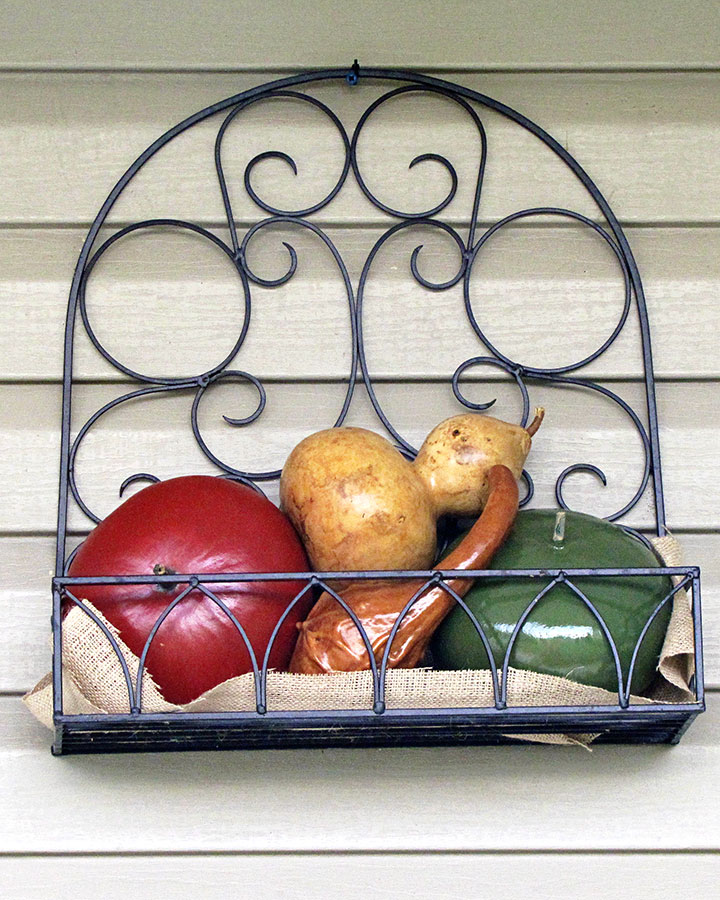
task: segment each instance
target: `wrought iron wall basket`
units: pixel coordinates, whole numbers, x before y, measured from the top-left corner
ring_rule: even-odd
[[[72,281],[65,335],[61,457],[56,570],[53,585],[55,753],[216,748],[428,744],[513,742],[513,735],[592,733],[609,742],[675,742],[695,716],[704,709],[699,570],[693,566],[635,569],[507,570],[503,578],[539,578],[537,595],[517,622],[504,659],[495,659],[482,626],[473,618],[477,638],[487,652],[492,681],[492,700],[479,705],[393,708],[385,701],[389,649],[376,661],[370,652],[372,696],[364,709],[274,709],[267,690],[268,654],[256,657],[244,631],[218,595],[219,583],[289,579],[299,583],[299,595],[322,585],[343,605],[340,584],[373,576],[372,572],[124,574],[76,577],[68,576],[76,530],[69,527],[78,510],[93,524],[101,520],[84,495],[76,469],[79,447],[96,422],[116,407],[175,395],[188,397],[189,422],[195,442],[218,475],[258,487],[279,479],[278,468],[258,471],[219,458],[203,436],[198,410],[203,396],[219,382],[253,384],[259,398],[256,410],[246,418],[226,420],[231,427],[246,427],[261,417],[267,401],[261,379],[238,366],[250,327],[253,292],[259,287],[283,289],[298,269],[298,250],[286,241],[288,271],[276,278],[263,278],[250,266],[248,248],[257,233],[280,226],[311,234],[332,255],[344,287],[351,345],[343,398],[333,425],[345,422],[354,394],[365,391],[383,428],[406,456],[413,459],[416,449],[391,421],[370,370],[363,310],[368,278],[383,245],[407,229],[440,232],[456,253],[457,271],[442,283],[423,276],[420,245],[408,257],[408,276],[429,293],[461,289],[466,315],[481,352],[457,365],[448,386],[461,410],[490,408],[466,397],[467,376],[487,371],[517,387],[522,404],[521,424],[528,423],[533,386],[580,390],[611,404],[627,418],[644,458],[640,483],[627,503],[604,518],[620,521],[641,502],[653,510],[655,535],[666,535],[656,401],[647,310],[639,271],[623,230],[603,195],[578,162],[542,128],[508,106],[461,85],[411,72],[359,68],[357,62],[348,70],[315,71],[280,79],[227,98],[188,117],[153,142],[127,170],[107,197],[86,236]],[[232,348],[219,363],[196,374],[168,377],[137,372],[107,349],[93,323],[85,293],[97,263],[110,248],[130,234],[158,229],[188,231],[223,251],[234,271],[241,299],[242,322]],[[487,242],[503,228],[534,217],[583,225],[606,244],[619,265],[624,297],[618,321],[601,345],[576,362],[545,368],[524,364],[503,353],[489,337],[471,298],[473,266]],[[255,708],[244,712],[150,712],[143,708],[142,673],[147,652],[163,619],[189,594],[220,606],[233,620],[252,656]],[[451,104],[466,116],[477,142],[478,155],[469,208],[460,227],[443,215],[458,193],[460,177],[451,159],[438,153],[422,151],[409,164],[434,166],[447,192],[440,201],[413,211],[393,208],[372,191],[359,148],[366,124],[380,107],[420,94]],[[617,670],[617,697],[604,706],[518,706],[508,702],[507,679],[513,645],[536,604],[561,582],[570,588],[603,627]],[[136,672],[128,669],[113,633],[96,619],[123,667],[127,690],[127,711],[109,714],[68,713],[63,701],[63,610],[73,604],[95,618],[83,600],[83,585],[168,584],[178,587],[149,637]],[[244,189],[258,215],[253,224],[241,226],[233,206],[234,188],[223,167],[226,132],[253,105],[276,99],[312,107],[337,134],[343,157],[332,188],[317,201],[297,210],[268,202],[257,187],[257,165],[270,158],[299,172],[295,159],[275,148],[256,154],[244,168]],[[188,219],[158,218],[111,227],[108,214],[142,168],[173,139],[201,123],[215,124],[214,167],[226,217],[224,227],[211,229]],[[554,205],[520,209],[481,227],[481,203],[488,150],[484,117],[495,115],[534,136],[562,162],[592,200],[595,216]],[[691,702],[634,703],[631,696],[632,672],[637,650],[652,621],[680,590],[688,591],[694,630],[694,696]],[[672,576],[675,587],[656,608],[639,637],[629,672],[622,669],[614,636],[582,589],[587,578],[623,578]],[[385,220],[384,230],[368,249],[359,277],[354,278],[319,214],[350,187],[365,208]],[[642,349],[642,401],[637,409],[614,389],[577,374],[613,346],[630,316],[636,317]],[[132,386],[103,405],[82,423],[72,421],[71,404],[83,385],[74,365],[75,338],[82,328],[96,350],[115,370],[117,382]],[[484,579],[498,572],[384,571],[384,578],[419,578],[424,585],[448,585],[452,577]],[[345,99],[368,91],[368,100],[351,126],[326,102],[329,86]],[[574,463],[560,472],[554,488],[558,508],[569,508],[562,489],[574,472],[591,473],[605,483],[605,472],[590,463]],[[119,492],[137,480],[158,481],[149,471],[127,475]],[[526,503],[533,497],[533,478],[525,471]],[[473,617],[459,596],[456,601]]]

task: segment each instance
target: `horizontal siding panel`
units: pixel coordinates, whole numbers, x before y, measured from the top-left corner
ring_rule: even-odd
[[[122,363],[147,374],[179,375],[211,369],[231,350],[243,322],[243,293],[237,271],[221,251],[201,237],[166,229],[127,237],[112,247],[96,268],[86,291],[90,321],[100,340]],[[580,225],[570,228],[516,227],[492,239],[475,262],[471,284],[472,305],[480,325],[501,352],[527,365],[552,366],[576,362],[595,350],[613,331],[623,307],[623,280],[616,260],[603,241]],[[279,227],[257,238],[248,262],[265,279],[284,275],[288,257],[282,241],[291,242],[298,254],[298,271],[286,285],[272,289],[254,286],[251,330],[232,366],[269,379],[346,378],[350,368],[350,328],[347,298],[340,269],[320,238],[300,227]],[[383,378],[447,378],[463,360],[486,353],[463,312],[462,286],[431,293],[416,282],[409,269],[412,250],[422,242],[419,264],[424,277],[444,282],[458,270],[456,245],[426,228],[414,228],[389,240],[374,262],[364,295],[364,332],[371,373]],[[627,235],[645,282],[657,375],[663,378],[720,377],[720,359],[717,352],[717,296],[720,289],[720,229],[630,228]],[[67,295],[84,234],[80,229],[0,229],[0,291],[4,299],[0,312],[0,380],[60,380]],[[643,373],[637,315],[633,309],[621,336],[609,350],[582,372],[587,377],[633,378]],[[330,227],[326,234],[342,255],[355,287],[369,252],[384,230]],[[101,380],[122,377],[90,344],[79,321],[76,340],[75,373],[77,378]],[[485,366],[481,376],[493,376],[497,370]]]
[[[720,148],[720,73],[508,74],[450,73],[458,82],[510,105],[537,122],[571,151],[598,185],[624,223],[718,222],[718,176],[714,162]],[[270,73],[207,75],[6,73],[0,77],[0,194],[3,198],[0,222],[13,225],[91,222],[113,185],[133,160],[169,127],[202,108],[266,81]],[[442,216],[457,224],[469,219],[479,156],[479,136],[469,116],[459,106],[438,97],[399,97],[375,113],[360,141],[359,159],[366,180],[384,202],[414,211],[436,205],[449,191],[450,179],[437,163],[425,162],[408,172],[408,164],[419,152],[445,153],[457,170],[460,190]],[[272,149],[292,154],[299,166],[297,178],[278,160],[264,161],[253,175],[258,192],[273,204],[297,209],[319,201],[332,187],[343,165],[342,142],[333,125],[320,111],[298,101],[276,100],[245,110],[228,130],[222,152],[236,218],[256,220],[259,212],[242,189],[242,171],[255,154]],[[531,134],[495,112],[482,115],[488,132],[489,154],[480,216],[490,222],[521,208],[540,205],[565,206],[595,216],[598,209],[568,168]],[[177,138],[147,164],[113,208],[116,222],[171,215],[199,222],[224,222],[224,213],[213,164],[213,144],[220,121],[216,116]],[[350,126],[383,88],[374,84],[355,89],[328,83],[313,88],[314,95],[328,102]],[[354,181],[348,184],[320,219],[340,222],[386,220],[360,193]]]
[[[449,0],[440,7],[428,0],[415,4],[415,16],[402,3],[373,0],[339,11],[329,0],[307,4],[269,0],[260,7],[249,0],[236,0],[230,20],[222,0],[206,0],[201,11],[188,0],[164,0],[139,7],[130,0],[121,0],[103,9],[101,26],[91,0],[58,0],[50,5],[35,1],[20,5],[5,0],[2,5],[5,32],[0,65],[29,69],[39,67],[71,67],[213,69],[277,66],[350,66],[355,55],[366,65],[492,68],[639,67],[717,66],[716,48],[720,33],[716,18],[700,0],[684,0],[680,19],[672,2],[655,3],[645,0],[628,5],[620,0],[608,0],[601,8],[587,0],[550,6],[543,3],[524,4],[520,9],[497,0]]]
[[[533,747],[474,748],[470,747],[268,751],[53,758],[49,752],[50,732],[35,722],[17,698],[0,698],[0,842],[5,853],[42,852],[70,853],[215,852],[311,852],[466,851],[709,850],[720,845],[720,719],[717,702],[695,721],[678,746],[598,747],[590,754],[581,748]]]
[[[54,539],[46,537],[20,538],[1,537],[0,542],[0,570],[4,573],[0,590],[0,645],[4,645],[0,654],[0,693],[25,692],[38,681],[42,673],[50,670],[52,653],[50,620],[52,597],[50,585],[55,565]]]
[[[538,386],[530,388],[530,403],[547,407],[546,420],[535,441],[528,468],[536,483],[535,505],[554,505],[554,479],[571,463],[592,463],[605,470],[609,483],[604,489],[591,474],[577,474],[566,482],[565,497],[570,505],[598,515],[610,515],[628,503],[641,480],[645,455],[631,423],[618,406],[593,391]],[[193,472],[216,472],[195,443],[189,425],[193,391],[144,397],[112,409],[89,432],[78,452],[76,470],[80,492],[101,518],[118,504],[117,490],[128,475],[148,471],[162,478]],[[281,467],[293,446],[307,434],[332,424],[344,401],[343,384],[268,384],[267,406],[260,420],[247,428],[231,428],[221,416],[245,417],[258,407],[255,388],[230,380],[209,389],[199,405],[198,422],[211,452],[243,471],[265,471]],[[0,531],[26,533],[51,531],[55,527],[61,397],[59,385],[0,385]],[[717,451],[717,386],[712,383],[662,383],[658,388],[668,521],[672,528],[709,530],[719,527],[720,487],[712,477]],[[377,395],[391,421],[416,447],[437,422],[462,410],[447,384],[378,384]],[[499,398],[492,411],[499,417],[516,422],[521,412],[519,391],[501,383],[468,385],[464,393],[475,403]],[[123,392],[115,385],[89,385],[77,391],[74,405],[77,427],[105,403]],[[359,387],[346,423],[382,430],[363,389]],[[628,524],[648,528],[653,519],[651,498],[648,494],[629,515]],[[642,392],[639,384],[621,382],[611,387],[642,413]],[[83,528],[88,524],[83,515],[71,515],[71,528]],[[269,496],[276,497],[276,482],[268,486]]]
[[[130,894],[143,898],[160,891],[166,900],[179,900],[201,892],[205,900],[225,900],[231,891],[243,892],[250,884],[255,900],[316,896],[320,884],[325,900],[391,900],[403,896],[431,896],[437,900],[465,900],[468,896],[485,897],[480,885],[492,885],[493,900],[555,900],[561,894],[581,900],[595,900],[600,883],[605,900],[624,900],[628,895],[664,900],[673,900],[680,895],[699,897],[711,896],[720,874],[720,857],[712,854],[630,854],[621,856],[578,854],[517,854],[301,855],[166,856],[136,857],[125,865],[115,857],[11,857],[0,861],[0,874],[17,887],[16,899],[35,898],[51,883],[55,900],[69,900],[94,895],[101,883],[104,900],[124,900]]]
[[[0,538],[0,571],[4,572],[0,590],[0,692],[27,692],[50,668],[50,642],[51,578],[54,573],[54,540],[49,537]],[[686,564],[701,566],[705,670],[706,683],[710,687],[720,688],[720,535],[681,535]]]

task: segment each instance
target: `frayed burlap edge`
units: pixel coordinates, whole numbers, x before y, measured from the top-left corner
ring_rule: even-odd
[[[63,707],[66,714],[128,713],[130,705],[125,672],[107,637],[85,612],[76,607],[67,615],[63,627]],[[488,670],[438,671],[427,669],[403,669],[387,671],[386,702],[388,708],[419,709],[491,707],[495,703],[491,675]],[[338,673],[330,675],[298,675],[270,671],[267,676],[267,706],[273,710],[346,710],[371,709],[373,696],[371,672]],[[671,617],[659,662],[657,683],[651,697],[631,697],[631,703],[688,702],[695,698],[689,686],[694,669],[694,631],[688,596],[684,590],[675,595]],[[618,694],[565,679],[522,670],[509,669],[507,687],[508,707],[616,705]],[[251,711],[255,709],[254,675],[250,674],[237,677],[215,687],[187,705],[177,706],[167,702],[147,671],[143,674],[142,707],[145,712],[206,712]],[[48,674],[23,699],[30,711],[44,724],[53,728],[53,703],[52,680]],[[598,735],[526,734],[511,737],[536,742],[588,746]],[[675,538],[667,537],[655,540],[656,547],[668,565],[681,565],[681,550]],[[121,640],[116,629],[93,609],[115,638],[130,673],[137,673],[139,660]]]

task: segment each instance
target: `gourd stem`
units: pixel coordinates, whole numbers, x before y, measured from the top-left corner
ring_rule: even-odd
[[[536,407],[534,419],[526,429],[527,433],[532,437],[538,430],[544,418],[545,410],[541,407]]]

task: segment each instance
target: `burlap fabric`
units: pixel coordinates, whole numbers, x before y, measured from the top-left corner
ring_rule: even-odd
[[[79,608],[72,609],[63,624],[63,701],[65,714],[127,713],[130,709],[127,684],[120,661],[100,628]],[[494,700],[491,674],[483,670],[443,671],[418,669],[387,671],[386,702],[389,709],[458,708],[493,706]],[[318,710],[371,709],[373,696],[371,672],[341,673],[322,676],[267,672],[267,704],[269,710]],[[674,597],[672,614],[658,665],[659,677],[650,697],[632,697],[632,703],[687,702],[695,699],[689,685],[694,669],[693,621],[686,591],[679,591]],[[509,668],[507,688],[508,706],[571,706],[617,704],[617,694],[561,678]],[[148,712],[174,712],[251,711],[255,709],[254,675],[238,676],[214,688],[182,707],[167,702],[147,671],[143,674],[142,709]],[[27,706],[40,721],[52,728],[52,684],[49,674],[23,698]],[[675,538],[667,537],[653,541],[668,566],[681,565],[681,549]],[[588,745],[596,735],[554,735],[524,735],[529,741]],[[117,631],[98,613],[115,637],[132,677],[137,672],[139,661],[118,636]]]

